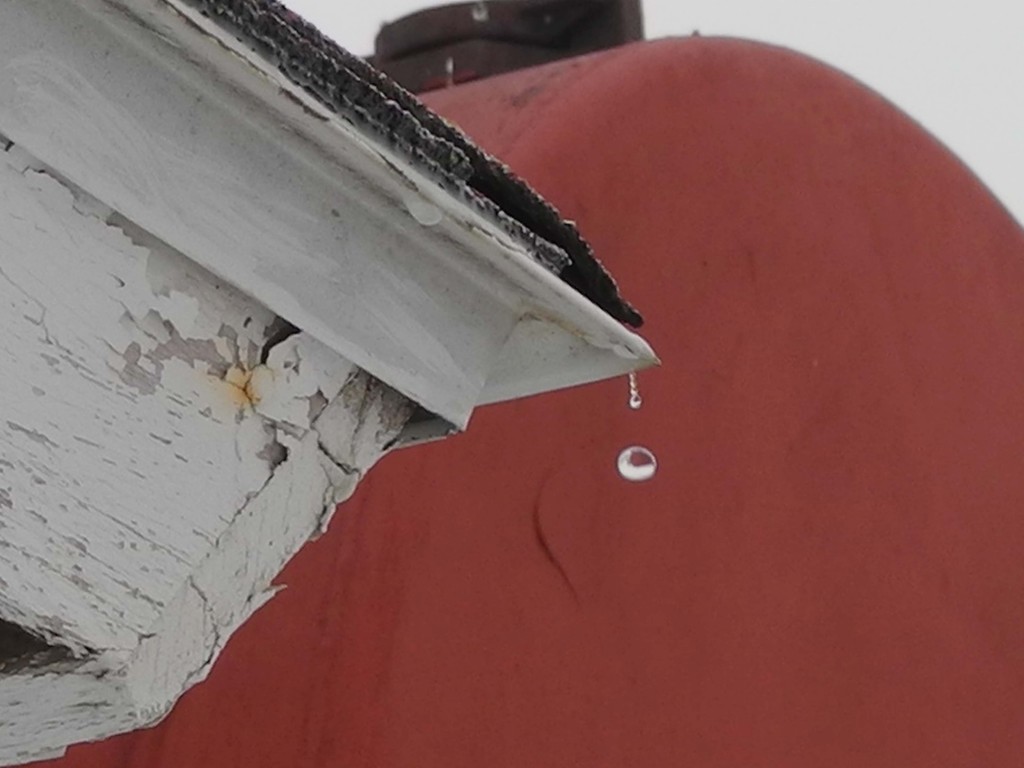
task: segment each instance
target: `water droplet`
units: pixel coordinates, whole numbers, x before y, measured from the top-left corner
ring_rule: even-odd
[[[410,197],[405,201],[405,205],[408,211],[419,224],[429,227],[435,226],[443,220],[443,214],[440,208],[426,200],[419,197]]]
[[[632,482],[643,482],[653,478],[657,470],[657,459],[651,451],[641,446],[632,446],[623,450],[619,455],[617,462],[618,473],[625,479]]]
[[[473,20],[478,23],[482,23],[489,20],[489,11],[485,2],[477,2],[473,7],[471,12]]]
[[[634,372],[629,372],[629,407],[634,410],[639,410],[644,403],[639,391],[637,374]]]

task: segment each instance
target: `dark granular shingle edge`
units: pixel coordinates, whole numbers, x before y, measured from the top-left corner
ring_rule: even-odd
[[[617,285],[598,262],[577,228],[504,165],[471,142],[460,130],[424,106],[416,97],[359,58],[349,53],[276,0],[186,0],[280,69],[291,80],[355,126],[403,154],[442,185],[449,193],[458,195],[494,219],[531,248],[537,260],[617,320],[636,328],[643,324],[642,316],[619,296]]]

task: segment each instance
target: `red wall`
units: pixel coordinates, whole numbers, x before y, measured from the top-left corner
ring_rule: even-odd
[[[640,45],[432,94],[429,102],[510,164],[578,223],[649,322],[644,330],[665,364],[639,378],[646,406],[632,413],[624,379],[482,410],[464,437],[394,455],[374,470],[326,536],[297,557],[280,580],[291,587],[240,631],[209,678],[157,729],[72,751],[59,768],[266,766],[422,767],[823,766],[1007,766],[1024,764],[1024,240],[1019,228],[959,162],[897,110],[846,77],[792,53],[744,42],[692,39]],[[655,450],[662,466],[654,481],[629,485],[613,469],[618,450],[637,441]]]

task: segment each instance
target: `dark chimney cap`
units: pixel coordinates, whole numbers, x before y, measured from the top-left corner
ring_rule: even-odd
[[[640,0],[483,0],[422,10],[384,26],[378,35],[371,63],[411,91],[420,92],[584,54],[642,39],[643,30]]]

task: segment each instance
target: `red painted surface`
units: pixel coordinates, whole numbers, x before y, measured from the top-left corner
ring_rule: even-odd
[[[462,438],[392,456],[374,470],[325,538],[302,552],[281,579],[291,586],[236,636],[207,683],[190,693],[162,727],[101,745],[74,749],[60,768],[255,766],[701,766],[929,766],[1007,766],[1024,764],[1024,238],[1018,227],[962,165],[898,111],[844,76],[795,54],[744,42],[694,39],[636,46],[436,93],[429,99],[574,217],[649,321],[644,331],[664,360],[664,368],[640,376],[645,408],[630,412],[624,380],[482,410]],[[656,450],[662,469],[649,484],[628,485],[613,470],[618,450],[636,441]],[[538,530],[562,570],[546,557]]]

